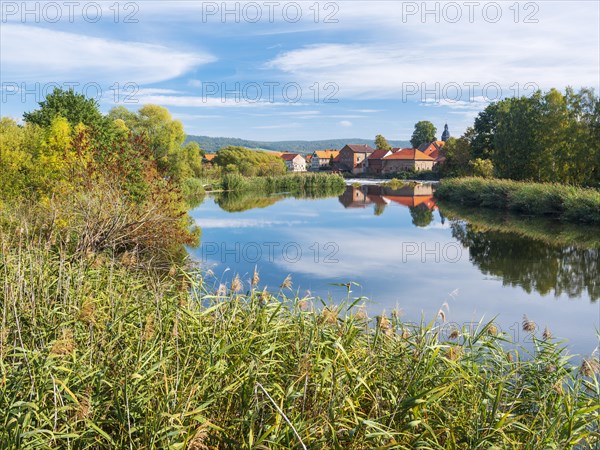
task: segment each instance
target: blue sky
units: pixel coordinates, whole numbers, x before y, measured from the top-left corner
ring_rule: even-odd
[[[431,120],[441,132],[446,121],[453,135],[460,135],[489,100],[533,92],[534,88],[600,86],[600,3],[595,1],[497,2],[470,2],[322,1],[230,2],[167,1],[111,2],[2,2],[1,37],[2,114],[17,118],[34,107],[44,92],[56,84],[77,83],[75,90],[97,96],[103,112],[118,104],[134,110],[147,103],[162,104],[183,122],[187,133],[266,140],[372,137],[380,133],[391,139],[409,139],[416,120]]]

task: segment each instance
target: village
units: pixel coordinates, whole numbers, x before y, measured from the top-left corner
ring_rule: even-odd
[[[339,150],[335,149],[317,150],[311,154],[305,155],[300,153],[274,152],[284,161],[289,172],[314,172],[327,171],[357,175],[369,175],[373,176],[393,174],[403,172],[410,172],[431,171],[445,160],[442,150],[449,137],[447,126],[441,139],[422,144],[415,148],[399,148],[377,149],[365,144],[347,144]],[[211,163],[217,154],[206,154],[202,160],[206,163]]]

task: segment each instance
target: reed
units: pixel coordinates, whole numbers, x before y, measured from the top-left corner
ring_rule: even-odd
[[[28,230],[4,227],[1,232],[0,289],[0,440],[2,448],[263,449],[470,448],[596,448],[600,443],[600,382],[597,355],[589,355],[580,366],[570,361],[562,344],[551,337],[550,331],[532,330],[535,350],[530,354],[523,349],[506,353],[507,336],[493,331],[493,324],[481,324],[478,330],[461,329],[446,340],[434,322],[407,326],[397,313],[370,318],[352,297],[337,306],[313,298],[286,298],[291,280],[283,280],[281,289],[273,294],[258,287],[260,276],[255,273],[252,281],[239,278],[215,292],[209,291],[200,271],[174,265],[169,272],[131,266],[126,259],[101,253],[74,256],[56,250],[31,236]]]
[[[341,193],[345,187],[345,181],[341,176],[337,175],[318,173],[295,173],[278,176],[247,177],[237,174],[227,174],[222,177],[221,184],[222,189],[226,191],[236,191],[259,192],[266,194],[288,192],[294,194],[316,195],[320,193],[333,193],[333,195]]]

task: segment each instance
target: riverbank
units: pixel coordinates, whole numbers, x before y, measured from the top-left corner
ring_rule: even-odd
[[[466,178],[450,178],[442,180],[436,189],[435,196],[440,199],[462,205],[490,208],[511,211],[526,215],[553,217],[567,222],[600,225],[600,191],[592,188],[584,188],[558,184],[544,183],[522,182],[507,180],[470,177]]]
[[[281,280],[281,286],[271,293],[260,288],[260,273],[247,280],[237,277],[214,292],[207,289],[202,272],[174,264],[167,272],[138,264],[131,254],[114,255],[104,252],[75,255],[54,249],[26,228],[4,228],[0,231],[2,319],[0,337],[0,440],[7,448],[231,448],[314,449],[412,448],[428,441],[432,447],[499,448],[543,448],[550,444],[567,449],[578,443],[593,449],[599,438],[597,359],[586,359],[580,367],[572,366],[561,343],[552,339],[549,331],[535,330],[527,318],[522,327],[532,337],[536,351],[531,356],[523,349],[505,351],[506,338],[493,323],[481,324],[475,329],[442,330],[433,324],[406,325],[397,313],[369,318],[363,309],[354,307],[350,293],[345,304],[331,305],[312,297],[298,298],[291,294],[292,279]]]

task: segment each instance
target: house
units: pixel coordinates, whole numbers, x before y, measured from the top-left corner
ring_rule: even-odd
[[[412,171],[433,170],[434,159],[427,155],[417,149],[411,148],[405,148],[395,152],[383,158],[383,165],[382,174],[389,174],[404,171]]]
[[[368,169],[368,156],[372,154],[375,150],[366,144],[348,144],[340,150],[339,159],[340,170],[348,171],[354,174],[366,173]]]
[[[443,154],[442,150],[445,144],[445,141],[442,140],[438,141],[434,141],[428,144],[421,144],[418,148],[418,150],[422,151],[425,155],[429,156],[434,159],[434,167],[439,164],[444,162],[446,158]]]
[[[383,169],[383,158],[390,155],[395,151],[400,149],[385,150],[387,149],[377,149],[369,155],[367,159],[368,163],[367,172],[374,175],[381,174]]]
[[[306,155],[305,159],[306,163],[307,170],[308,169],[311,167],[313,155],[312,154],[310,155]]]
[[[218,155],[214,154],[205,154],[203,157],[202,162],[206,164],[210,164],[212,165],[214,158]]]
[[[298,172],[302,172],[306,171],[306,162],[303,156],[299,154],[295,153],[285,153],[280,156],[284,161],[287,167],[288,171]]]
[[[328,170],[332,168],[332,163],[335,158],[341,153],[337,150],[317,150],[311,155],[312,159],[310,167],[312,171],[324,170]]]

